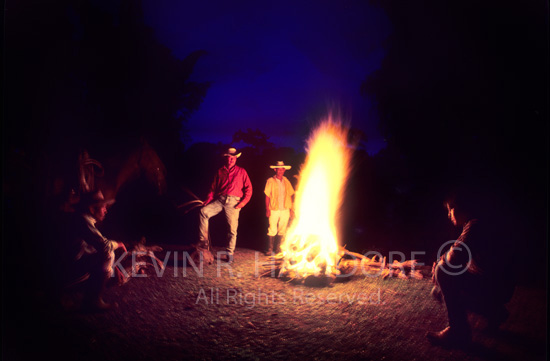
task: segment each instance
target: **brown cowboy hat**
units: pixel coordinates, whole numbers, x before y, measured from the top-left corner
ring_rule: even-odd
[[[231,156],[240,157],[242,153],[237,151],[235,148],[228,148],[226,152],[222,155],[225,157],[226,156]]]
[[[277,161],[277,164],[275,165],[271,165],[270,168],[272,169],[283,168],[289,170],[287,169],[291,169],[291,166],[289,165],[285,165],[283,161]]]

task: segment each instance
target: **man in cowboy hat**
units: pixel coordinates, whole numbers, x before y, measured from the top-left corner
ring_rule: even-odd
[[[264,192],[265,194],[266,217],[268,218],[269,224],[267,235],[268,237],[268,249],[265,255],[270,255],[274,251],[276,253],[280,252],[280,246],[286,233],[287,226],[292,211],[294,190],[290,182],[284,175],[285,171],[292,167],[288,165],[285,165],[283,161],[279,161],[274,165],[269,166],[275,171],[275,175],[271,177],[267,180]]]
[[[104,302],[101,296],[106,282],[113,273],[114,251],[119,248],[127,252],[125,245],[121,242],[107,240],[96,227],[96,223],[104,221],[107,211],[107,207],[113,204],[115,200],[106,200],[101,191],[97,190],[82,195],[77,206],[78,215],[72,228],[71,241],[64,253],[68,258],[68,269],[67,275],[72,278],[67,281],[74,281],[74,277],[80,276],[80,281],[88,278],[83,301],[83,307],[92,310],[105,310],[112,306]]]
[[[227,261],[232,263],[236,243],[238,224],[238,220],[240,211],[249,201],[252,195],[252,185],[246,170],[236,165],[237,158],[242,155],[234,148],[229,148],[223,154],[225,161],[225,165],[218,170],[214,179],[207,197],[200,212],[199,241],[198,247],[203,248],[208,248],[209,236],[209,219],[218,214],[223,210],[229,227],[227,253]]]

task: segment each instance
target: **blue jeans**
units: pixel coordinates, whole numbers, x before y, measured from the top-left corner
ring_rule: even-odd
[[[202,208],[200,213],[199,238],[201,243],[207,244],[209,239],[209,219],[214,216],[220,213],[223,208],[229,228],[227,237],[228,241],[227,251],[229,255],[233,255],[235,248],[237,235],[238,221],[240,210],[234,207],[240,202],[241,198],[232,196],[221,196]]]

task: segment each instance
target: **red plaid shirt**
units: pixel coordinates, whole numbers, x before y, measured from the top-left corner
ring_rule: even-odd
[[[252,186],[247,171],[236,165],[229,170],[224,166],[218,170],[211,187],[205,203],[210,203],[213,199],[217,199],[219,196],[226,195],[238,197],[242,197],[239,203],[243,208],[248,203],[252,195]]]

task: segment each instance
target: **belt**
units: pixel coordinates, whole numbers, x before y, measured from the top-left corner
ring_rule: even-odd
[[[234,198],[240,201],[241,197],[229,195],[225,194],[226,195],[220,195],[219,198],[222,203],[228,203],[226,202],[230,199],[228,198]]]

